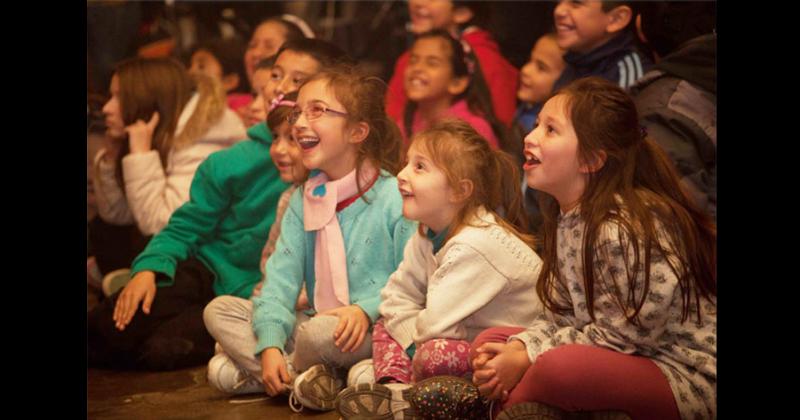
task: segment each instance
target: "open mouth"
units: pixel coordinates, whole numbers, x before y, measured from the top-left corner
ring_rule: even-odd
[[[414,76],[415,77],[411,77],[408,81],[408,86],[414,88],[422,88],[426,87],[429,83],[425,80],[421,78]]]
[[[526,159],[523,165],[523,169],[526,170],[530,169],[535,166],[541,163],[541,162],[536,156],[529,152],[524,152],[525,159]]]
[[[297,138],[297,140],[298,145],[304,150],[308,150],[318,145],[320,141],[319,138],[313,137],[301,137]]]
[[[400,193],[403,198],[412,197],[414,196],[412,192],[401,189],[400,188]]]
[[[290,169],[292,167],[292,163],[288,161],[277,161],[275,163],[278,169],[282,171]]]
[[[556,24],[556,28],[557,32],[562,33],[571,31],[575,28],[573,26],[564,24]]]

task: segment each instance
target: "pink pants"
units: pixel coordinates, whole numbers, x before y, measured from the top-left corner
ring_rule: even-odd
[[[510,391],[508,400],[503,403],[502,409],[523,402],[539,402],[569,411],[622,410],[635,419],[680,419],[679,412],[667,379],[658,367],[648,358],[623,354],[607,349],[583,345],[572,344],[558,347],[541,354],[525,373],[518,384]],[[510,336],[522,332],[524,328],[497,327],[484,330],[473,342],[469,360],[478,355],[474,350],[484,343],[493,342],[505,343]]]
[[[389,335],[384,326],[381,319],[374,326],[372,338],[374,373],[376,380],[390,379],[403,383],[412,383],[432,376],[445,375],[462,376],[471,373],[469,358],[470,345],[468,341],[461,340],[439,339],[430,340],[417,347],[412,360],[401,346]]]

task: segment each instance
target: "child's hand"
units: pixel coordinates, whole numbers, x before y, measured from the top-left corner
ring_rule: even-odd
[[[524,343],[518,340],[513,340],[509,343],[487,343],[480,346],[477,350],[480,353],[490,353],[495,355],[484,364],[484,370],[489,372],[482,372],[481,380],[486,380],[488,376],[492,378],[479,387],[480,393],[490,399],[495,399],[506,398],[508,392],[517,385],[524,374],[531,365]],[[494,375],[488,375],[492,370]]]
[[[496,373],[494,369],[490,369],[485,366],[488,361],[495,357],[496,353],[486,352],[482,352],[477,355],[471,362],[473,369],[473,382],[479,389],[482,395],[487,396],[493,393],[497,384]],[[485,385],[491,381],[491,384]]]
[[[140,302],[142,303],[142,310],[145,314],[149,314],[152,303],[156,294],[155,273],[151,271],[143,271],[136,274],[128,283],[118,296],[113,316],[117,328],[121,331],[129,324],[135,314]]]
[[[303,287],[298,297],[295,308],[296,311],[300,311],[304,310],[309,309],[309,306],[308,299],[305,287]]]
[[[352,352],[359,348],[363,341],[369,326],[369,320],[365,312],[357,305],[348,305],[350,306],[341,307],[320,313],[319,315],[330,315],[339,317],[339,322],[333,336],[336,346],[343,352]]]
[[[150,151],[152,148],[152,141],[153,133],[159,121],[159,113],[155,111],[149,121],[145,122],[140,119],[125,128],[125,130],[128,134],[129,138],[129,145],[130,153],[144,153]]]
[[[261,355],[262,373],[262,380],[267,394],[273,397],[283,392],[285,388],[285,384],[289,384],[291,379],[286,366],[286,362],[282,353],[278,348],[272,347],[264,350]]]

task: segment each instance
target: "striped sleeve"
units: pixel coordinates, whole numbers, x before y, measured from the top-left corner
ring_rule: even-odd
[[[633,52],[626,55],[617,62],[619,73],[619,78],[618,82],[619,86],[626,90],[631,86],[639,79],[643,76],[643,69],[641,61],[637,53]]]

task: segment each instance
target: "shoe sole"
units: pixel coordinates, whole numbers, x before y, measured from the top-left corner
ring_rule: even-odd
[[[336,384],[337,380],[332,371],[324,365],[320,364],[311,367],[304,381],[298,384],[299,389],[303,399],[310,401],[314,405],[307,408],[328,411],[335,409],[336,400],[339,389]]]
[[[543,404],[537,403],[523,403],[514,405],[503,411],[496,417],[496,420],[564,420],[569,418],[566,412],[557,408]]]
[[[359,384],[347,388],[340,393],[336,402],[337,413],[345,419],[362,420],[390,420],[394,419],[413,420],[422,420],[411,404],[411,387],[402,391],[402,401],[393,400],[393,393],[391,389],[381,384]]]
[[[459,419],[486,418],[483,412],[489,406],[483,406],[476,386],[470,381],[463,378],[450,376],[438,376],[425,379],[416,383],[413,389],[411,402],[421,416],[427,419]]]

